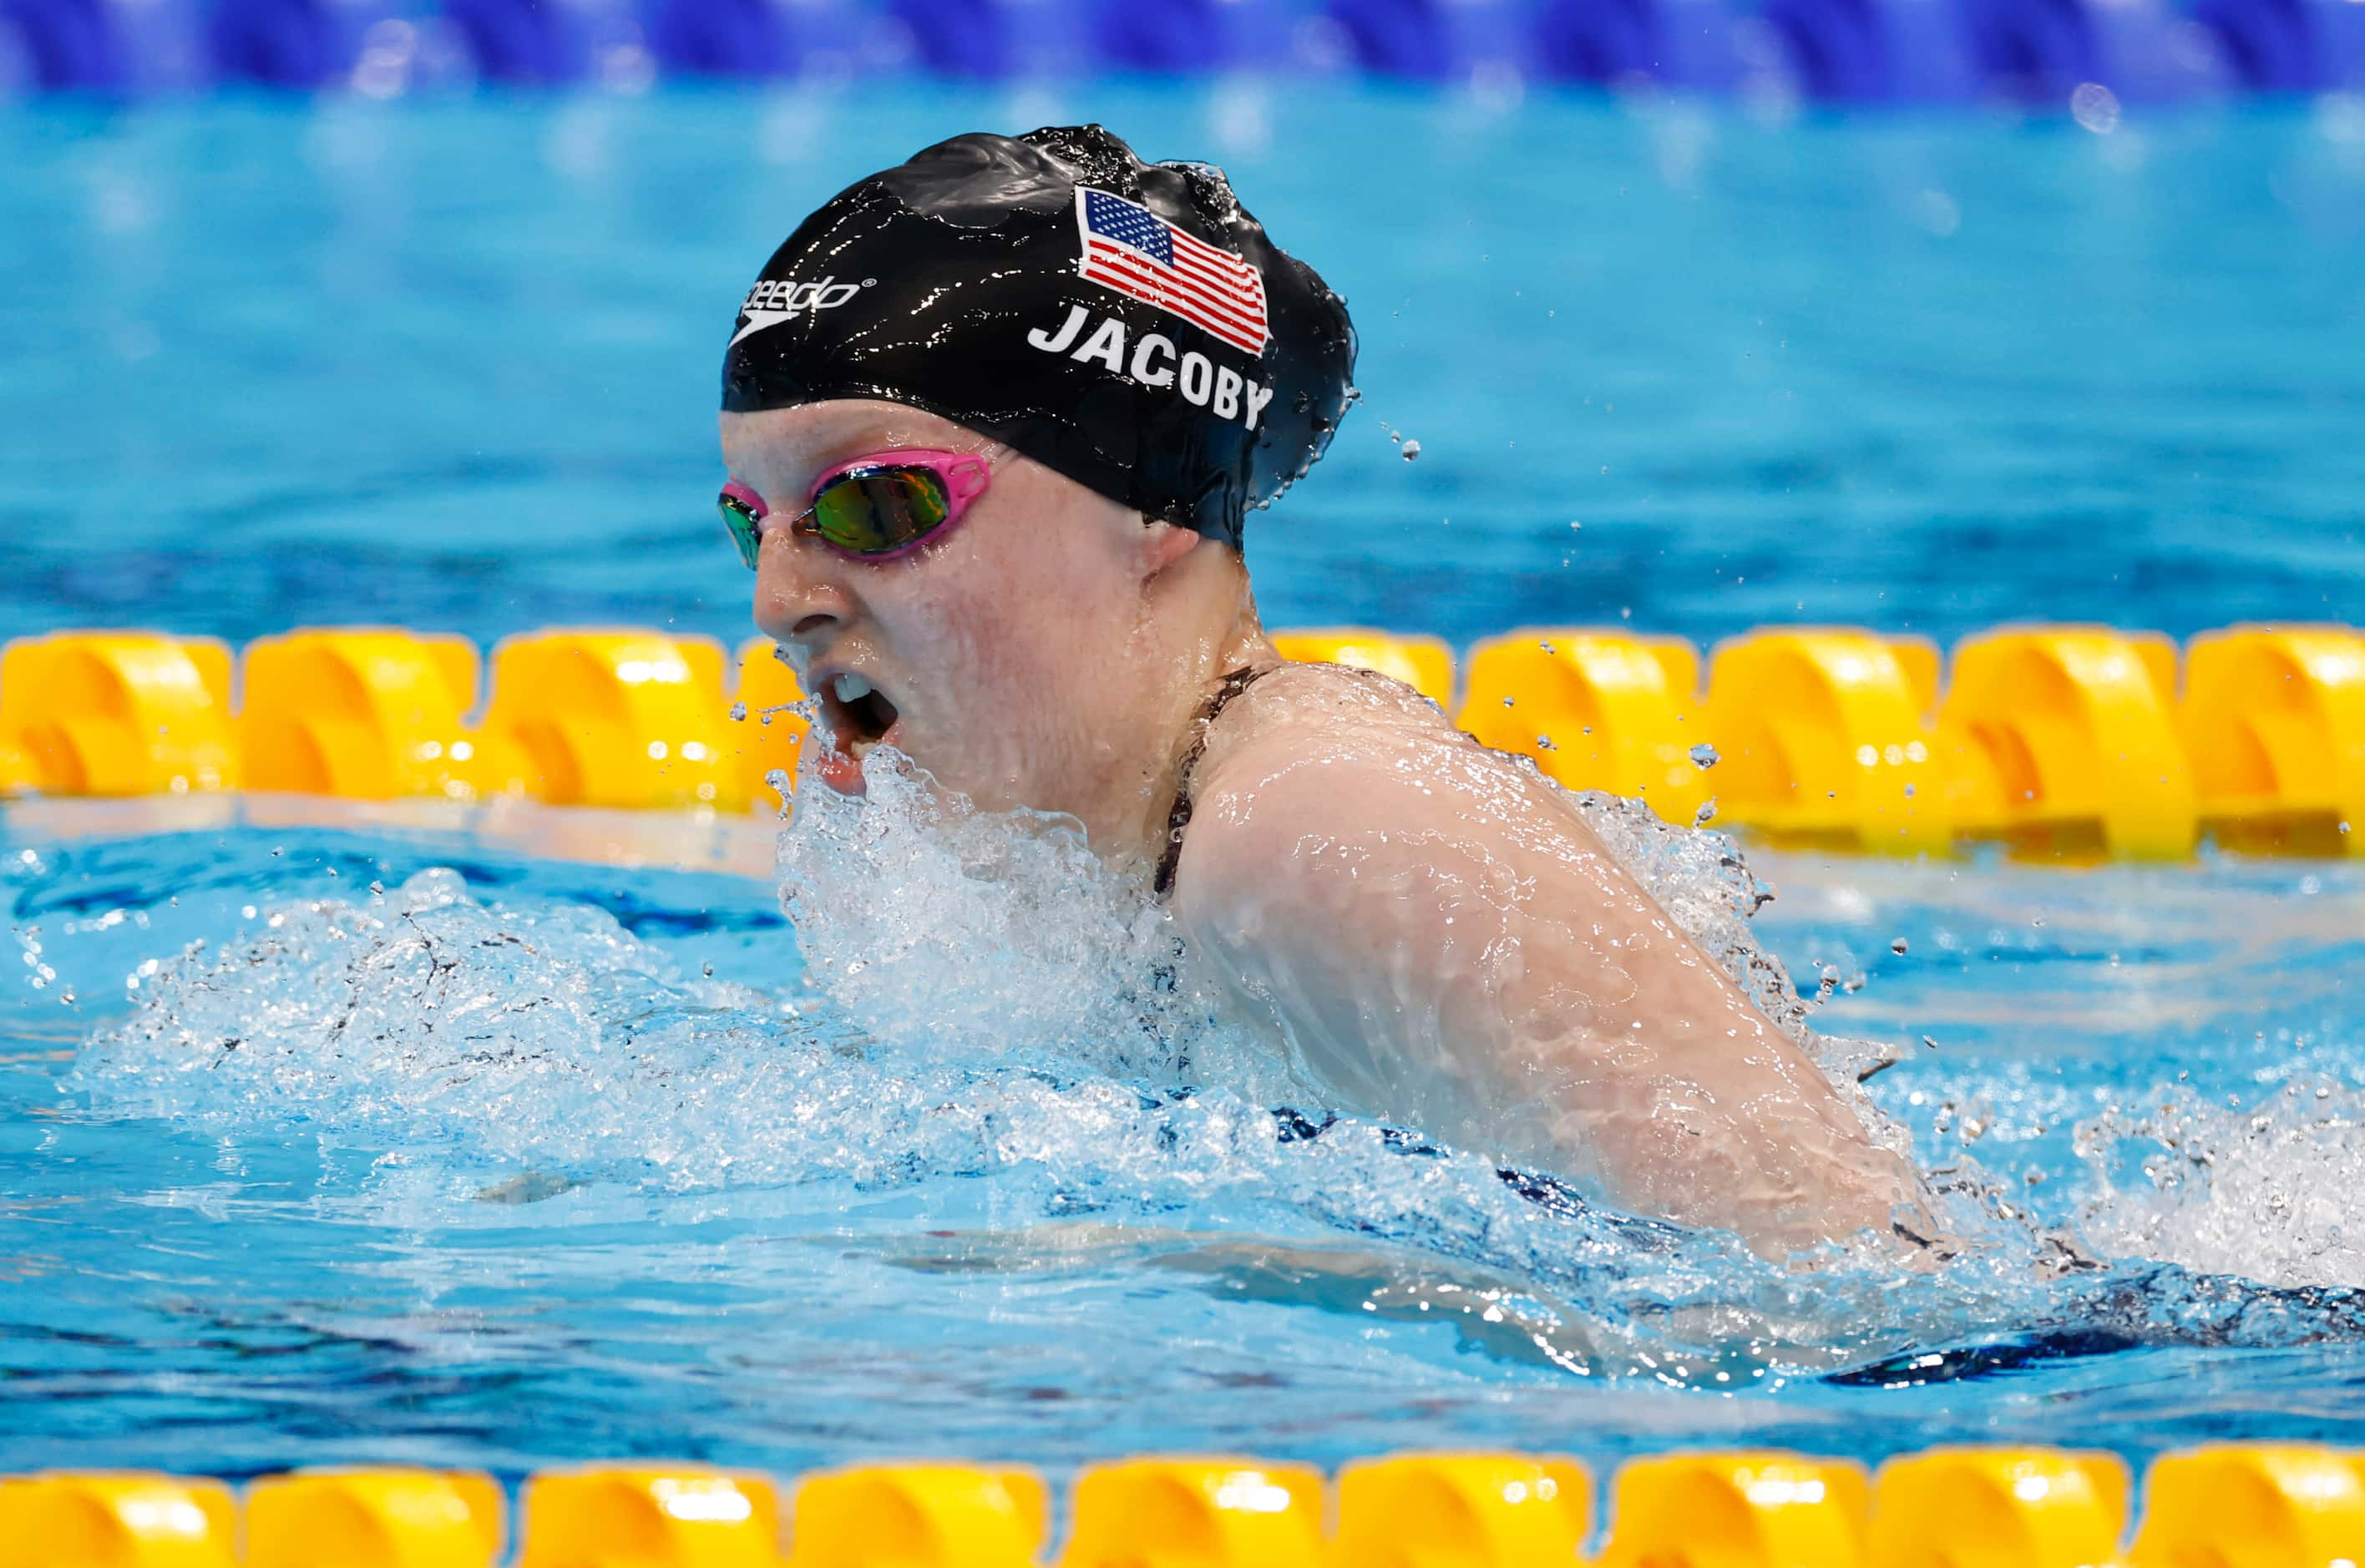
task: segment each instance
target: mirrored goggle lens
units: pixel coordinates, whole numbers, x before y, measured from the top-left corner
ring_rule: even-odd
[[[813,529],[827,542],[842,549],[864,554],[888,554],[907,547],[945,523],[950,513],[949,497],[942,480],[935,473],[923,469],[894,468],[850,473],[826,486],[813,502]]]
[[[753,509],[737,497],[727,492],[718,498],[718,510],[738,549],[744,563],[751,571],[757,568],[760,552],[760,532],[757,517]]]

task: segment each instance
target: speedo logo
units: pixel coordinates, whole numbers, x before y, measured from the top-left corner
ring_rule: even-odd
[[[1275,392],[1194,350],[1182,352],[1163,333],[1147,332],[1128,343],[1125,321],[1114,316],[1103,317],[1088,335],[1084,329],[1092,314],[1082,305],[1070,305],[1068,318],[1056,329],[1034,328],[1026,339],[1036,349],[1087,364],[1096,364],[1153,389],[1177,392],[1194,406],[1205,408],[1222,419],[1241,420],[1252,431]]]
[[[877,281],[869,277],[858,283],[839,283],[829,275],[816,282],[799,282],[784,279],[759,280],[745,297],[740,308],[746,320],[731,340],[734,344],[752,333],[809,313],[814,313],[846,304]]]

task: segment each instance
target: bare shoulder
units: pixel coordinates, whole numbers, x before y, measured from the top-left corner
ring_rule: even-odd
[[[1253,805],[1272,806],[1305,792],[1319,797],[1327,786],[1370,781],[1401,773],[1411,758],[1432,766],[1452,753],[1476,749],[1474,742],[1452,727],[1438,705],[1407,686],[1373,672],[1332,665],[1288,663],[1267,673],[1224,711],[1194,772],[1194,811],[1219,816]]]
[[[1186,914],[1242,896],[1263,902],[1344,873],[1396,879],[1451,860],[1453,849],[1481,844],[1498,856],[1519,838],[1548,851],[1597,846],[1566,798],[1524,761],[1485,748],[1454,727],[1433,701],[1384,677],[1330,666],[1287,666],[1266,676],[1225,711],[1194,773],[1194,811],[1177,879],[1178,901]]]
[[[1241,772],[1270,762],[1275,754],[1323,755],[1346,762],[1387,752],[1389,743],[1471,745],[1435,702],[1400,682],[1373,671],[1329,664],[1291,663],[1271,669],[1231,703],[1210,735],[1197,772],[1202,795],[1236,782]]]

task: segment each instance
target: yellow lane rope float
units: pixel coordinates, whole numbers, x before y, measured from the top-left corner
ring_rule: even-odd
[[[2206,839],[2249,853],[2364,854],[2365,633],[2337,626],[2245,626],[2201,634],[2181,650],[2162,635],[2096,626],[2016,626],[1966,638],[1945,660],[1930,642],[1849,628],[1764,627],[1720,644],[1706,662],[1688,642],[1616,630],[1536,626],[1480,641],[1460,665],[1439,639],[1353,628],[1285,632],[1273,639],[1286,657],[1373,667],[1419,689],[1485,744],[1529,756],[1561,783],[1641,797],[1669,821],[1737,826],[1778,845],[1915,856],[1989,841],[2028,857],[2074,861],[2183,857]],[[554,628],[509,638],[492,652],[487,697],[475,647],[458,637],[370,628],[299,630],[252,643],[237,660],[222,643],[143,633],[73,632],[16,641],[0,653],[0,796],[135,796],[249,790],[364,800],[526,798],[555,805],[705,812],[777,809],[769,778],[792,772],[806,726],[794,678],[761,638],[730,655],[714,640],[642,628]]]
[[[236,1495],[220,1482],[151,1473],[59,1472],[0,1480],[0,1568],[486,1568],[508,1559],[525,1568],[1523,1568],[1583,1562],[1597,1520],[1593,1475],[1575,1460],[1498,1452],[1413,1453],[1354,1462],[1330,1482],[1310,1466],[1225,1457],[1141,1457],[1086,1467],[1076,1478],[1056,1541],[1044,1479],[1024,1467],[912,1462],[813,1473],[783,1486],[758,1473],[646,1462],[544,1472],[525,1481],[513,1516],[499,1486],[482,1474],[404,1468],[324,1470],[263,1477]],[[2132,1533],[2130,1472],[2109,1453],[2025,1448],[1947,1448],[1893,1458],[1870,1475],[1857,1463],[1776,1451],[1691,1452],[1629,1461],[1612,1476],[1597,1568],[2173,1568],[2192,1563],[2311,1568],[2365,1559],[2365,1454],[2304,1444],[2222,1444],[2166,1455],[2150,1464]]]

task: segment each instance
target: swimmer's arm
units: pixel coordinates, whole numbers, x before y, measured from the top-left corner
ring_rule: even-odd
[[[1632,880],[1570,808],[1496,759],[1428,766],[1409,747],[1308,758],[1303,734],[1249,740],[1207,768],[1177,880],[1176,909],[1193,946],[1243,996],[1268,1012],[1312,1068],[1373,1114],[1418,1121],[1426,1131],[1508,1159],[1546,1161],[1634,1212],[1732,1229],[1769,1253],[1871,1233],[1927,1232],[1911,1167],[1875,1143],[1827,1077]]]

